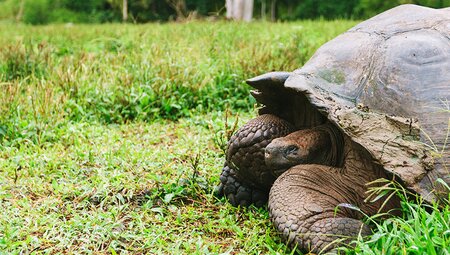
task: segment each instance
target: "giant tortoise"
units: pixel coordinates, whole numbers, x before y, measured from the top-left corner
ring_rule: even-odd
[[[322,46],[304,66],[292,72],[272,72],[247,80],[255,90],[251,93],[262,106],[259,111],[260,116],[250,121],[236,132],[229,141],[225,164],[220,179],[219,192],[234,205],[264,205],[267,201],[271,219],[286,241],[307,251],[320,252],[332,249],[337,238],[371,234],[370,229],[362,220],[362,214],[371,216],[379,212],[391,212],[400,206],[394,195],[389,201],[367,199],[367,191],[376,187],[380,179],[395,180],[408,190],[420,195],[428,202],[448,198],[449,173],[450,79],[450,8],[434,9],[412,5],[403,5],[387,11],[361,23]]]

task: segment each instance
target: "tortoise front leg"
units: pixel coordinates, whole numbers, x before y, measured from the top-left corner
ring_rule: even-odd
[[[275,182],[270,192],[269,203],[270,217],[277,228],[289,243],[302,249],[316,253],[326,252],[353,239],[360,234],[367,235],[371,233],[369,227],[363,223],[355,212],[344,208],[336,211],[336,206],[342,203],[358,204],[358,194],[358,189],[352,190],[357,184],[348,182],[346,178],[340,176],[338,168],[320,165],[299,165],[290,169],[279,177]]]
[[[263,206],[267,201],[269,190],[276,178],[273,172],[280,169],[272,169],[266,166],[264,156],[265,148],[273,139],[284,136],[294,131],[294,129],[290,123],[276,116],[268,114],[265,114],[251,120],[237,131],[231,138],[228,144],[226,156],[226,161],[220,177],[221,183],[218,188],[218,195],[227,197],[231,203],[235,206],[241,205],[246,206],[253,204],[257,206]]]
[[[220,196],[225,196],[228,200],[233,206],[248,206],[252,204],[258,207],[262,207],[267,203],[269,190],[257,189],[244,184],[239,181],[234,170],[225,163],[225,165],[220,176],[220,180],[221,182],[217,189],[217,194]]]

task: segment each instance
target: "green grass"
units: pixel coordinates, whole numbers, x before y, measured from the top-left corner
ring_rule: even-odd
[[[341,250],[348,254],[430,254],[434,255],[443,254],[445,255],[450,254],[450,204],[448,199],[441,202],[431,204],[424,202],[420,196],[405,189],[400,184],[387,180],[379,179],[377,182],[386,184],[382,187],[370,190],[370,200],[375,197],[379,199],[383,195],[390,193],[400,198],[402,217],[386,217],[386,213],[382,213],[366,218],[366,222],[371,225],[374,234],[366,239],[358,238],[354,243],[356,247],[352,250],[345,247]]]
[[[301,66],[319,46],[355,24],[350,21],[288,23],[254,23],[250,24],[197,22],[184,24],[39,26],[0,25],[0,254],[52,254],[57,253],[134,254],[246,254],[289,253],[294,252],[284,245],[270,222],[266,208],[233,208],[224,200],[213,196],[224,159],[224,138],[237,118],[240,125],[256,115],[255,102],[249,95],[249,88],[242,81],[255,75],[274,70],[292,70]],[[437,206],[426,210],[417,203],[404,202],[404,217],[373,223],[377,231],[368,241],[358,240],[356,250],[347,252],[359,254],[391,254],[394,250],[400,254],[448,254],[450,234],[448,226],[450,211],[448,206],[438,211]]]
[[[125,123],[138,120],[149,121],[162,118],[175,120],[179,118],[216,111],[222,111],[228,107],[235,110],[250,110],[254,102],[249,97],[248,88],[244,83],[245,79],[270,70],[292,70],[302,65],[320,45],[348,28],[356,22],[309,22],[289,24],[257,23],[253,24],[199,23],[180,24],[124,25],[71,26],[59,25],[38,27],[0,25],[0,86],[3,92],[0,102],[0,139],[10,141],[19,139],[42,140],[42,132],[49,125],[55,125],[55,121],[96,121],[104,123]]]
[[[172,254],[245,253],[263,253],[272,250],[283,253],[287,250],[271,225],[266,209],[238,209],[214,197],[213,193],[223,162],[222,152],[214,142],[215,131],[223,130],[223,113],[214,113],[180,120],[176,122],[164,120],[151,123],[136,122],[131,124],[112,125],[72,123],[57,131],[57,142],[40,144],[25,144],[18,147],[3,147],[0,158],[1,179],[0,200],[0,251],[13,254],[35,252],[51,253],[116,252]]]
[[[357,248],[354,253],[374,254],[427,254],[431,255],[446,254],[450,254],[450,206],[445,204],[444,208],[439,209],[437,205],[431,206],[419,201],[418,203],[408,202],[403,202],[403,217],[396,217],[387,219],[375,225],[374,229],[375,233],[372,237],[363,242],[357,242]]]

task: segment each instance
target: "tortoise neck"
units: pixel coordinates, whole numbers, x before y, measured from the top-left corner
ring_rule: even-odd
[[[327,133],[330,139],[331,144],[329,153],[324,154],[323,162],[327,165],[337,167],[342,167],[344,162],[344,140],[341,131],[331,123],[327,122],[326,124],[321,125],[314,128],[315,130],[319,130]]]

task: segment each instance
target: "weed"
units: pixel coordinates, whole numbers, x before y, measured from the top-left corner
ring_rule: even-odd
[[[401,202],[402,217],[392,217],[386,218],[386,213],[380,213],[370,217],[366,220],[373,226],[374,234],[367,239],[360,237],[354,242],[355,249],[341,248],[347,254],[448,254],[450,246],[450,204],[446,203],[436,203],[428,204],[419,195],[407,190],[397,182],[379,179],[376,183],[384,183],[385,185],[370,190],[369,199],[373,201],[394,193],[400,198]]]
[[[214,140],[213,138],[214,143],[223,153],[223,155],[226,155],[227,146],[228,142],[232,136],[237,130],[237,125],[239,121],[239,116],[236,116],[235,120],[234,120],[233,124],[230,125],[229,120],[231,114],[229,108],[226,108],[224,121],[224,125],[223,129],[219,130],[213,130],[214,136]]]

